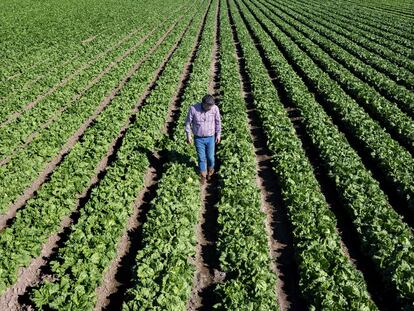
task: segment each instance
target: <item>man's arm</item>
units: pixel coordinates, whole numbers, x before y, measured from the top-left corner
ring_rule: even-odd
[[[193,115],[192,106],[190,106],[185,123],[185,128],[186,138],[187,142],[191,144],[192,143],[191,128],[191,124],[193,119]]]
[[[216,143],[220,143],[221,139],[221,117],[220,112],[218,107],[217,106],[215,117],[215,129],[216,139]]]

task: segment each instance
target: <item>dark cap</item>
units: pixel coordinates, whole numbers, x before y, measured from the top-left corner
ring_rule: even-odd
[[[206,95],[202,98],[202,103],[208,106],[211,106],[215,104],[215,102],[213,96],[212,96],[208,94]]]

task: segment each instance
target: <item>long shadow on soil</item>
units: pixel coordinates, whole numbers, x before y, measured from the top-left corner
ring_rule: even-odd
[[[204,221],[203,225],[201,227],[204,238],[206,243],[203,244],[201,248],[201,257],[211,276],[215,275],[214,271],[219,271],[219,255],[217,249],[216,243],[218,235],[218,211],[217,207],[220,197],[219,193],[220,185],[220,180],[218,174],[214,174],[207,184],[205,190],[206,195],[205,198],[205,211],[203,215]],[[217,298],[214,294],[214,290],[216,286],[215,279],[213,283],[203,288],[199,295],[201,299],[201,306],[198,310],[211,310],[213,306],[217,301]],[[217,161],[217,171],[220,167],[220,161]]]

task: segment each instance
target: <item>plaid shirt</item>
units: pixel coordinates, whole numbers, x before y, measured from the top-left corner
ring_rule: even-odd
[[[221,135],[221,118],[219,108],[215,105],[208,111],[204,110],[201,103],[198,103],[191,106],[188,112],[185,124],[185,131],[188,138],[190,136],[191,128],[194,135],[203,137],[216,135],[219,136]]]

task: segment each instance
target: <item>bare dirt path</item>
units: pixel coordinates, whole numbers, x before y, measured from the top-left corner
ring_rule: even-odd
[[[217,204],[219,200],[219,195],[218,191],[219,183],[219,176],[215,174],[208,180],[206,184],[201,186],[201,206],[198,217],[199,221],[196,228],[196,236],[197,240],[196,251],[194,262],[196,268],[191,295],[188,302],[187,309],[192,311],[195,310],[204,310],[211,309],[214,303],[213,290],[214,284],[224,280],[224,274],[219,271],[219,267],[218,256],[215,243],[217,239],[217,223],[218,213]],[[219,61],[220,33],[220,1],[217,1],[215,27],[215,41],[213,47],[211,56],[210,79],[208,89],[209,94],[213,95],[218,105],[220,92],[220,65]],[[220,162],[216,160],[216,171],[220,170]]]

